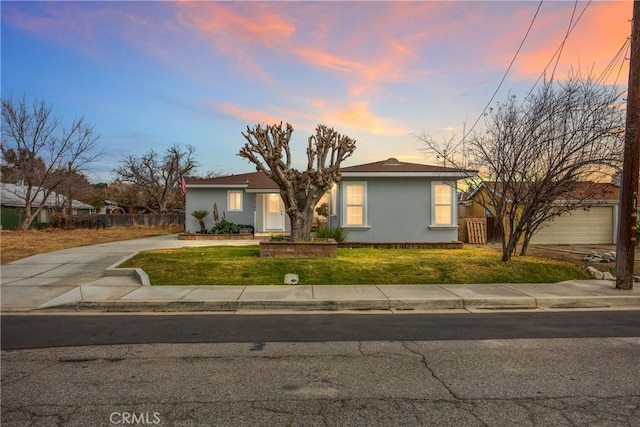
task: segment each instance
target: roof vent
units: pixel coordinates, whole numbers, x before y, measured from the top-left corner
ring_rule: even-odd
[[[397,158],[396,158],[390,157],[392,158],[388,158],[384,163],[384,165],[396,165],[400,163]]]

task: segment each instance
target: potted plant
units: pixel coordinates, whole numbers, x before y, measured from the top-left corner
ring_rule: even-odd
[[[202,234],[206,234],[207,232],[206,225],[204,221],[204,218],[209,214],[207,210],[196,210],[191,213],[192,216],[196,218],[199,222],[200,228],[200,233]]]

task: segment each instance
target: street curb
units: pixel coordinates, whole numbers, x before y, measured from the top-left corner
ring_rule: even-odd
[[[543,308],[550,308],[554,309],[561,308],[596,308],[619,307],[629,307],[640,306],[640,295],[624,295],[622,296],[594,296],[572,297],[538,297],[537,300],[538,307]]]
[[[512,298],[497,299],[489,301],[483,298],[449,299],[373,300],[290,300],[286,301],[274,300],[216,300],[202,301],[168,300],[143,301],[125,300],[79,301],[35,310],[40,312],[61,310],[70,311],[136,312],[231,312],[241,310],[282,310],[305,311],[382,311],[397,310],[402,311],[423,310],[512,310],[561,309],[618,308],[640,308],[640,296],[610,296],[604,297],[586,297]]]
[[[389,299],[389,305],[390,309],[401,310],[451,310],[464,309],[464,302],[462,298],[458,297],[451,298],[444,298],[422,299],[414,298],[416,299]]]
[[[496,297],[489,299],[481,297],[463,297],[464,308],[483,309],[534,309],[539,308],[535,297],[505,297],[504,298]]]
[[[98,302],[84,301],[45,308],[40,310],[57,310],[64,309],[68,310],[87,311],[129,312],[144,311],[183,312],[192,312],[207,311],[218,312],[244,310],[290,310],[309,311],[376,310],[388,310],[392,308],[387,300],[367,301],[298,300],[292,301],[259,300],[251,301],[240,301],[236,300],[224,301],[186,301],[182,300],[164,301],[137,301],[107,300]]]

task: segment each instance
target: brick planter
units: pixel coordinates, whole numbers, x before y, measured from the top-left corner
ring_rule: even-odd
[[[450,242],[344,242],[339,244],[339,248],[349,248],[353,249],[360,248],[387,249],[462,249],[464,246],[462,242],[458,241],[454,241]]]
[[[250,234],[198,234],[182,233],[178,235],[178,240],[251,240],[255,239],[254,235],[249,233]]]
[[[260,242],[260,257],[275,258],[332,258],[336,257],[338,244],[335,240],[331,239],[320,241],[299,242],[281,241],[266,241]]]

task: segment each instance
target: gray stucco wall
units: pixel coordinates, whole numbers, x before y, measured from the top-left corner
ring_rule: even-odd
[[[457,227],[439,228],[430,228],[432,212],[431,180],[426,178],[406,178],[344,178],[340,186],[340,191],[337,197],[339,220],[332,220],[332,226],[341,225],[350,232],[347,240],[365,242],[448,242],[457,240]],[[344,193],[344,185],[349,182],[366,182],[366,211],[368,228],[348,227],[344,225],[343,215]],[[457,222],[456,202],[454,205],[454,222]]]
[[[185,229],[190,232],[197,232],[200,228],[198,221],[190,213],[196,210],[205,210],[209,211],[209,215],[205,219],[205,224],[209,230],[214,224],[213,209],[214,203],[217,204],[219,219],[223,219],[223,212],[226,219],[237,224],[249,224],[254,225],[256,233],[264,231],[264,210],[263,193],[249,193],[243,190],[243,207],[242,211],[228,211],[228,189],[208,188],[193,188],[189,187],[186,196],[186,218]],[[285,232],[289,232],[291,228],[288,216],[284,214]]]
[[[228,211],[228,189],[196,188],[189,188],[186,195],[186,217],[185,228],[187,231],[194,232],[200,229],[199,223],[190,213],[196,210],[206,210],[210,213],[205,219],[205,224],[209,230],[214,224],[214,218],[213,213],[214,207],[214,203],[217,204],[219,219],[223,219],[223,215],[229,221],[239,224],[254,224],[255,198],[255,194],[248,193],[243,190],[243,207],[242,211]]]

